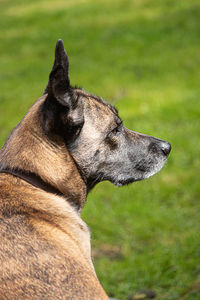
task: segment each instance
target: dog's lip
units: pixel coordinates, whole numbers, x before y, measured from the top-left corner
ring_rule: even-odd
[[[146,178],[142,177],[139,177],[141,178],[131,178],[117,181],[113,182],[116,186],[121,187],[119,186],[124,186],[130,184],[134,182],[140,181]]]

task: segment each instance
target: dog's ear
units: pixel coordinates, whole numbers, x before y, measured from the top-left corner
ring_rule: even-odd
[[[53,96],[63,105],[67,105],[68,101],[67,102],[69,87],[70,89],[69,71],[69,62],[67,54],[65,51],[63,42],[60,38],[57,42],[55,50],[55,58],[52,70],[49,76],[49,80],[46,88],[45,89],[44,94],[49,94],[47,95]]]
[[[55,52],[55,58],[52,70],[49,76],[49,80],[46,88],[43,94],[47,94],[47,97],[44,103],[43,109],[44,121],[44,127],[45,131],[59,131],[55,129],[61,130],[60,126],[64,125],[67,132],[74,132],[74,128],[77,128],[83,125],[83,108],[81,100],[75,95],[73,88],[71,88],[70,83],[68,72],[69,70],[69,62],[67,54],[65,51],[63,42],[60,38],[57,42]]]

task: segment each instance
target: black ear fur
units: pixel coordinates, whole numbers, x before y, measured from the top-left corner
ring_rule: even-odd
[[[43,107],[44,125],[43,123],[45,132],[50,132],[54,131],[55,133],[63,131],[63,125],[68,133],[73,132],[72,127],[82,126],[83,122],[83,111],[82,102],[74,94],[73,88],[71,88],[70,83],[68,71],[69,71],[69,62],[68,57],[65,51],[63,42],[60,38],[57,42],[55,52],[55,58],[52,70],[49,76],[49,80],[46,88],[44,94],[48,94]]]
[[[55,58],[52,70],[49,76],[49,80],[46,88],[45,89],[44,94],[48,93],[46,94],[53,96],[64,105],[66,105],[64,99],[63,99],[65,95],[68,91],[70,87],[70,83],[68,71],[69,71],[69,62],[68,57],[65,51],[63,42],[60,38],[57,42],[55,50]]]

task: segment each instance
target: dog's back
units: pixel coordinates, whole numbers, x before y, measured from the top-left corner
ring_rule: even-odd
[[[1,267],[0,272],[0,299],[108,299],[97,279],[91,262],[89,234],[86,224],[79,218],[74,208],[60,197],[41,191],[20,179],[8,174],[0,174],[0,263]]]

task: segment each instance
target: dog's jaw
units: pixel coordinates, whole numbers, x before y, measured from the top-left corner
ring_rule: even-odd
[[[119,187],[126,185],[128,185],[135,182],[144,180],[149,178],[158,173],[164,166],[166,162],[166,158],[165,160],[161,161],[156,165],[154,167],[150,172],[145,172],[136,178],[137,177],[127,178],[128,179],[122,178],[116,178],[116,180],[110,179],[111,182],[115,185]]]

